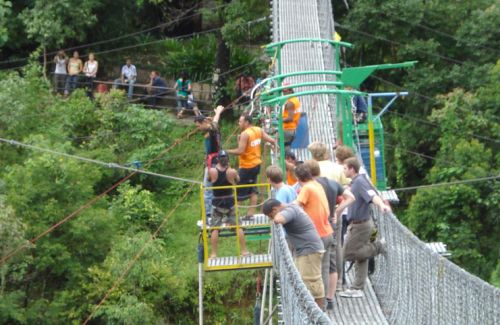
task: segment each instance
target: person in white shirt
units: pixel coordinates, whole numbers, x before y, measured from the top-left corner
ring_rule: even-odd
[[[131,59],[127,59],[126,64],[122,67],[121,71],[121,75],[120,78],[116,79],[114,82],[113,88],[115,89],[120,85],[124,85],[128,84],[128,100],[132,99],[133,94],[133,90],[137,75],[136,67],[132,63]]]
[[[68,59],[64,51],[60,50],[54,58],[53,62],[55,63],[54,80],[54,91],[56,92],[63,93],[65,85],[66,80],[67,72],[66,66],[68,62]]]
[[[86,61],[84,65],[83,72],[85,74],[87,81],[86,79],[87,85],[87,93],[90,98],[91,98],[93,97],[92,93],[94,80],[96,77],[98,69],[98,63],[95,59],[94,53],[89,53],[89,57],[88,61]]]

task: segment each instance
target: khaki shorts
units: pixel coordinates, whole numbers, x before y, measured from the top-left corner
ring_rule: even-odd
[[[301,276],[304,283],[314,298],[317,299],[325,297],[324,285],[323,284],[321,269],[322,258],[324,253],[317,252],[308,255],[300,256],[296,257],[295,262],[297,268]]]

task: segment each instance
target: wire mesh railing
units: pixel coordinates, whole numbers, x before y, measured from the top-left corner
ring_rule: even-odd
[[[500,324],[500,289],[494,287],[459,267],[430,249],[409,230],[392,214],[383,215],[376,213],[380,234],[388,241],[389,249],[387,257],[378,257],[376,264],[376,270],[371,279],[384,313],[390,324]]]
[[[279,278],[282,310],[280,314],[282,318],[281,321],[285,324],[331,324],[331,321],[326,313],[319,308],[314,299],[305,285],[294,263],[283,229],[282,225],[273,225],[272,247],[273,261],[273,267]]]

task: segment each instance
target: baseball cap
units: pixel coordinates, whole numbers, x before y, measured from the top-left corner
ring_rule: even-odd
[[[194,122],[198,122],[198,123],[202,122],[207,118],[203,115],[197,115],[199,116],[195,116],[194,121]]]
[[[223,150],[221,150],[220,152],[219,150],[218,156],[219,158],[226,157],[228,156],[227,152]]]

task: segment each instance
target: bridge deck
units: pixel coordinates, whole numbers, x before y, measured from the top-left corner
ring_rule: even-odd
[[[329,1],[305,0],[273,0],[273,38],[275,42],[299,38],[332,38],[334,32],[331,6]],[[365,298],[343,298],[337,295],[333,312],[329,314],[334,324],[387,324],[387,322],[370,282],[365,287]],[[328,146],[331,153],[335,142],[335,115],[336,101],[334,96],[320,95],[301,97],[302,110],[308,113],[309,134],[310,140],[323,142]],[[334,58],[333,51],[327,46],[315,44],[297,43],[288,45],[282,49],[282,73],[312,70],[334,70]],[[320,75],[307,75],[289,78],[286,80],[292,83],[314,81],[322,81],[330,79]],[[309,152],[305,149],[299,149],[295,151],[298,159],[303,160],[309,158]],[[308,87],[303,90],[311,90],[324,87]]]
[[[329,317],[332,319],[332,323],[341,325],[362,324],[366,325],[371,324],[383,325],[388,323],[383,313],[370,281],[368,279],[364,291],[364,298],[344,298],[339,296],[339,292],[337,292],[334,301],[334,306],[333,310],[328,312]],[[352,270],[347,277],[348,284],[350,284],[352,277]]]

